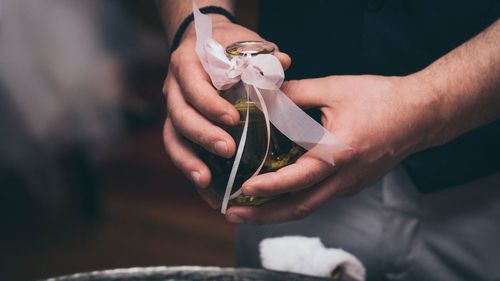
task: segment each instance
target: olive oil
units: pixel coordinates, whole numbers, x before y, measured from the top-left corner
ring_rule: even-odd
[[[233,127],[225,126],[221,127],[229,133],[238,145],[243,130],[247,108],[249,111],[248,130],[246,142],[231,194],[239,190],[244,182],[250,178],[259,167],[264,159],[267,143],[267,131],[263,113],[257,107],[252,101],[240,101],[234,105],[240,114],[240,121],[238,125]],[[260,174],[277,170],[296,161],[304,152],[302,148],[292,142],[271,125],[271,138],[269,151]],[[207,151],[203,151],[200,155],[209,168],[212,174],[211,187],[221,198],[224,194],[234,160],[234,156],[229,159],[218,156]],[[240,195],[230,202],[239,205],[244,204],[258,205],[267,201],[271,198],[262,198]]]

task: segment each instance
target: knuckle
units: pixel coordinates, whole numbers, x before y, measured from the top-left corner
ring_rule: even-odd
[[[189,110],[185,109],[179,109],[177,111],[176,109],[177,116],[176,117],[179,125],[183,126],[183,127],[189,124],[189,119],[192,118],[191,114],[188,113],[190,113]]]
[[[174,51],[171,55],[170,60],[170,64],[171,66],[175,66],[179,64],[180,59],[181,55],[180,54],[180,50],[178,49]]]
[[[168,104],[167,107],[167,112],[172,124],[173,125],[175,125],[178,121],[178,117],[182,114],[179,114],[179,108],[170,104]]]
[[[172,139],[172,134],[171,129],[172,131],[171,127],[170,127],[165,124],[163,132],[163,141],[165,149],[167,154],[170,155],[170,143]]]
[[[282,91],[286,93],[294,93],[298,91],[300,83],[298,82],[301,80],[290,80],[283,84]]]
[[[169,155],[172,163],[177,167],[180,168],[182,167],[182,163],[180,159],[177,157],[175,157],[175,154],[171,153]]]
[[[175,111],[176,106],[175,105],[175,99],[172,94],[172,97],[166,97],[166,104],[167,116],[169,116],[174,111]]]
[[[202,128],[196,130],[194,134],[194,138],[193,141],[201,145],[210,150],[214,150],[213,149],[211,146],[212,135],[209,129],[205,126],[206,127],[200,127]]]
[[[197,71],[194,71],[198,66],[196,62],[190,61],[186,61],[188,62],[183,62],[182,64],[178,65],[177,72],[180,79],[185,84],[184,86],[190,86],[197,85],[193,82],[197,80],[193,78],[193,74]]]
[[[168,101],[168,97],[170,92],[171,81],[170,83],[171,78],[172,78],[170,73],[168,73],[166,77],[162,86],[162,93],[166,100]]]
[[[196,133],[195,133],[193,141],[201,145],[204,145],[206,142],[206,137],[204,133],[202,132],[204,131],[196,131]]]
[[[175,140],[172,140],[174,139],[164,138],[164,142],[165,152],[169,157],[172,163],[178,168],[180,163],[178,157],[176,157],[175,151],[176,150],[172,149],[171,142]]]
[[[188,119],[190,118],[189,114],[186,114],[184,109],[180,109],[175,107],[173,107],[169,109],[169,116],[170,116],[173,127],[184,136],[188,136],[189,130],[190,129],[185,126],[189,123]]]
[[[168,86],[166,81],[163,85],[162,90],[162,94],[163,92],[164,97],[168,97]]]
[[[176,156],[175,149],[174,151],[169,143],[174,140],[164,140],[165,145],[166,153],[169,157],[171,161],[176,167],[180,168],[182,163],[180,158]]]
[[[172,120],[172,124],[177,128],[177,126],[182,125],[186,123],[190,117],[190,115],[188,111],[185,106],[170,106],[169,108],[169,112]]]
[[[207,92],[206,88],[203,87],[202,83],[196,82],[194,81],[200,81],[198,80],[193,80],[192,82],[192,86],[189,91],[186,92],[186,96],[187,94],[189,99],[198,109],[208,110],[219,107],[215,103],[214,99],[211,99]]]
[[[204,100],[201,105],[203,105],[205,114],[209,116],[214,119],[218,118],[225,114],[230,114],[233,119],[239,117],[239,114],[236,108],[223,98],[215,91],[213,95],[205,95]]]
[[[304,181],[303,183],[305,187],[307,187],[311,186],[318,180],[318,176],[316,172],[312,171],[308,171],[305,175],[304,177]]]
[[[304,218],[308,216],[312,211],[312,209],[308,206],[304,204],[300,204],[296,206],[295,207],[293,213],[293,218],[297,220],[303,219]]]
[[[185,61],[184,63],[184,58],[185,56],[179,48],[178,50],[174,51],[174,52],[171,56],[169,67],[171,70],[175,75],[175,76],[179,77],[180,73],[182,72],[186,65]]]
[[[295,188],[294,186],[284,181],[283,180],[282,176],[278,173],[270,173],[268,174],[269,178],[264,182],[264,185],[260,186],[255,186],[256,192],[257,192],[263,196],[272,196],[281,194],[289,192],[292,192]]]

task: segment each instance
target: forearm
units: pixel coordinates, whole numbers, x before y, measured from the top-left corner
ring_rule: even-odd
[[[436,111],[431,114],[435,120],[434,129],[429,140],[428,146],[438,145],[447,142],[468,131],[489,123],[500,118],[500,19],[487,28],[487,29],[441,58],[422,71],[414,75],[418,83],[417,87],[423,89],[427,96]]]
[[[171,46],[172,41],[178,28],[181,23],[192,11],[192,1],[188,0],[157,0],[158,5],[162,17],[166,32],[168,45]],[[234,14],[234,6],[232,0],[196,0],[195,2],[200,8],[206,6],[212,5],[217,6],[224,8]],[[226,21],[227,19],[221,15],[214,14],[209,16],[211,16],[213,21],[221,20]]]

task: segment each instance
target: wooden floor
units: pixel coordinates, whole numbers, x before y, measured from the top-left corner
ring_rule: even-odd
[[[109,161],[102,170],[102,214],[96,222],[66,221],[44,226],[35,232],[19,234],[19,236],[0,240],[0,280],[31,280],[64,274],[100,269],[139,266],[164,265],[205,265],[232,266],[233,259],[235,227],[226,222],[218,212],[208,207],[198,196],[189,183],[171,164],[163,151],[161,140],[161,128],[158,127],[127,138],[115,148]]]

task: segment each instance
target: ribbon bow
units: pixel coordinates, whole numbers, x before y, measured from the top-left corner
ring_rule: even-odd
[[[344,144],[303,111],[280,90],[284,77],[284,72],[279,60],[272,54],[261,54],[254,56],[243,56],[230,59],[226,56],[224,48],[212,38],[212,25],[211,18],[201,13],[193,1],[193,7],[196,35],[196,52],[205,70],[210,77],[214,87],[221,91],[229,88],[241,80],[245,87],[247,94],[247,99],[252,100],[263,113],[265,119],[267,132],[267,146],[265,155],[259,167],[252,176],[258,175],[263,166],[269,150],[270,140],[270,122],[274,125],[277,129],[292,141],[309,151],[319,158],[333,165],[334,164],[333,153],[351,148]],[[226,188],[223,200],[221,212],[226,213],[228,201],[241,193],[241,189],[230,195],[245,145],[248,128],[249,110],[247,110],[244,126]]]

